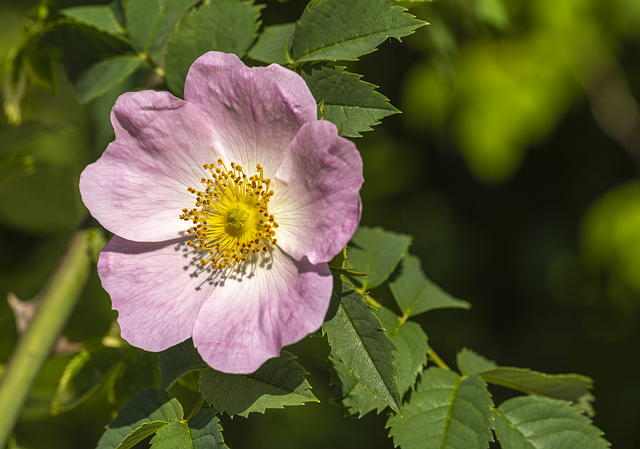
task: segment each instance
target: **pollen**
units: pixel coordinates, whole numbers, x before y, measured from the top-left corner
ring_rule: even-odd
[[[210,172],[210,177],[201,179],[201,191],[189,186],[187,190],[195,196],[195,209],[183,209],[179,219],[192,222],[193,226],[186,231],[194,238],[186,243],[198,251],[207,251],[206,255],[200,261],[202,266],[210,264],[212,268],[221,269],[229,265],[246,261],[249,255],[269,251],[267,243],[276,244],[276,228],[280,227],[268,209],[269,202],[275,192],[270,189],[271,180],[264,177],[263,168],[258,163],[255,175],[247,177],[241,165],[231,162],[229,170],[222,160],[218,159],[217,164],[204,164],[203,167]]]

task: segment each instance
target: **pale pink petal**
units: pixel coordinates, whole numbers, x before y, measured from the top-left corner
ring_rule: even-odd
[[[130,241],[114,236],[101,252],[98,266],[98,270],[104,289],[110,294],[113,308],[119,312],[118,320],[123,338],[133,345],[149,351],[161,351],[177,344],[191,337],[196,319],[203,304],[212,297],[216,289],[215,282],[219,272],[201,269],[194,251],[186,245],[186,239],[155,243],[143,243]]]
[[[316,103],[305,82],[299,75],[276,64],[266,67],[247,68],[235,55],[216,52],[210,52],[197,59],[191,67],[185,82],[185,99],[195,105],[208,115],[220,136],[222,146],[231,160],[244,166],[247,173],[253,174],[257,163],[261,164],[267,176],[272,175],[288,152],[294,138],[303,123],[317,120]]]
[[[108,230],[128,240],[153,242],[177,238],[190,226],[179,218],[182,208],[194,208],[196,198],[186,190],[190,186],[199,189],[201,176],[207,176],[202,164],[215,162],[222,153],[214,148],[215,132],[207,117],[192,105],[171,95],[167,92],[141,91],[122,95],[115,104],[111,116],[116,135],[115,141],[110,144],[100,159],[86,168],[81,175],[80,186],[83,201],[94,217]]]
[[[236,278],[230,277],[222,282],[211,300],[204,304],[197,319],[193,333],[194,344],[205,361],[213,368],[228,373],[250,373],[256,371],[267,359],[278,356],[282,347],[296,342],[320,327],[327,311],[332,290],[332,278],[327,264],[312,265],[305,261],[296,261],[277,248],[272,248],[268,261],[263,261],[252,269],[250,264],[245,265],[245,274]]]
[[[359,191],[364,180],[362,174],[362,160],[353,142],[338,136],[336,126],[327,121],[317,121],[303,125],[292,146],[292,151],[283,162],[275,176],[274,190],[275,194],[269,206],[269,210],[275,217],[276,221],[280,226],[276,231],[277,244],[287,253],[297,259],[301,259],[306,256],[312,264],[330,261],[347,243],[355,231],[361,215],[361,205]]]

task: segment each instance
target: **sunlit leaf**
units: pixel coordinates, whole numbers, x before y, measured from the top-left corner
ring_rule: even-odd
[[[496,435],[503,449],[543,449],[566,448],[597,449],[606,449],[611,445],[603,438],[601,430],[592,425],[591,421],[576,408],[571,406],[569,402],[534,396],[524,396],[507,400],[498,407],[494,423]]]
[[[379,44],[392,37],[398,39],[409,34],[426,23],[415,18],[402,7],[393,6],[394,0],[318,0],[310,3],[303,13],[295,28],[292,52],[295,63],[322,60],[356,60],[359,56],[373,52]]]
[[[121,26],[111,6],[109,5],[86,5],[67,8],[60,10],[61,15],[74,19],[79,22],[85,23],[113,34],[121,34],[125,31]]]
[[[251,49],[248,54],[249,57],[255,60],[268,63],[277,63],[282,65],[287,64],[292,62],[292,58],[290,54],[291,40],[295,25],[294,23],[287,23],[275,25],[265,27],[254,46]]]
[[[373,310],[364,301],[362,295],[351,289],[352,286],[334,277],[334,289],[326,319],[322,328],[323,334],[327,335],[334,358],[341,360],[349,371],[365,388],[374,393],[395,411],[400,412],[400,398],[398,390],[398,376],[396,366],[396,360],[394,355],[397,351],[392,341],[384,332],[380,323]]]
[[[254,373],[248,375],[228,374],[211,369],[207,369],[201,373],[199,384],[202,395],[219,413],[225,412],[230,416],[238,415],[246,417],[249,413],[254,412],[264,413],[267,408],[284,408],[284,406],[302,405],[306,402],[317,402],[305,377],[307,373],[304,368],[294,361],[295,356],[287,351],[282,351],[280,357],[272,358],[267,361]]]

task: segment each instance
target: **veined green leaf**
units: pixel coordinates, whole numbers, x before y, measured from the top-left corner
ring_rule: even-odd
[[[167,83],[172,92],[179,96],[183,96],[184,90],[184,84],[189,68],[196,59],[208,51],[219,51],[235,54],[242,57],[252,43],[258,30],[260,23],[258,19],[262,5],[253,5],[252,1],[230,0],[214,0],[210,3],[205,3],[183,19],[174,33],[168,45],[165,60],[165,69]]]
[[[140,65],[144,61],[137,55],[124,55],[104,59],[93,64],[88,69],[81,73],[75,85],[77,91],[78,91],[80,103],[86,103],[110,91],[113,87],[122,82],[132,74]]]
[[[198,2],[198,0],[127,0],[126,5],[126,9],[127,31],[132,40],[145,52],[152,54],[159,50],[162,45],[168,37],[175,24],[186,11]]]
[[[323,335],[327,335],[334,357],[344,362],[347,369],[364,387],[376,394],[395,411],[399,413],[401,404],[398,389],[398,378],[395,355],[396,349],[392,341],[384,332],[380,323],[373,310],[364,301],[362,295],[351,289],[350,285],[334,277],[334,289],[326,320],[322,328]]]
[[[379,44],[391,37],[398,39],[412,33],[417,28],[426,23],[409,14],[401,7],[393,6],[395,0],[317,0],[309,4],[296,24],[294,35],[292,52],[295,65],[307,61],[326,60],[330,61],[343,60],[356,60],[359,56],[373,52]]]
[[[224,449],[228,447],[224,444],[221,426],[219,420],[216,416],[215,409],[213,407],[201,410],[189,420],[188,424],[193,444],[193,449]]]
[[[161,389],[168,389],[182,376],[187,373],[198,370],[204,369],[208,367],[194,347],[192,339],[187,340],[166,350],[159,353],[159,364],[162,380],[160,386]]]
[[[325,119],[337,125],[340,135],[350,137],[361,137],[360,133],[372,130],[371,126],[381,123],[380,119],[399,112],[396,108],[389,103],[388,99],[374,89],[378,86],[359,80],[362,76],[344,71],[345,67],[331,67],[323,65],[315,65],[302,67],[299,72],[309,87],[317,103],[322,105]]]
[[[137,394],[120,409],[117,416],[107,425],[106,429],[98,443],[97,449],[128,449],[171,422],[180,422],[183,418],[183,409],[178,401],[165,391],[147,387]]]
[[[112,34],[123,34],[124,31],[114,13],[113,8],[109,5],[82,5],[84,6],[79,6],[67,8],[60,10],[61,15],[77,20],[76,21],[84,23],[105,31]]]
[[[304,368],[294,361],[295,356],[287,351],[282,351],[280,357],[270,359],[266,362],[254,373],[247,375],[228,374],[209,369],[202,372],[199,380],[200,390],[204,398],[220,413],[226,412],[230,416],[238,415],[246,417],[250,412],[258,412],[263,413],[268,408],[285,408],[283,406],[302,405],[306,402],[317,402],[305,377],[306,372]]]
[[[370,274],[365,278],[356,279],[362,283],[362,291],[366,291],[380,285],[388,278],[411,244],[412,238],[406,235],[386,231],[381,228],[369,228],[361,225],[353,236],[347,254],[349,264],[354,270]]]
[[[454,298],[441,289],[429,279],[425,275],[421,268],[420,259],[415,256],[407,255],[402,262],[400,273],[389,285],[391,291],[399,307],[406,316],[414,316],[432,310],[442,308],[459,308],[468,309],[472,306],[467,302]]]
[[[495,413],[495,419],[494,426],[497,437],[503,449],[543,449],[562,448],[605,449],[611,445],[603,438],[601,430],[592,425],[591,421],[578,410],[565,401],[533,396],[524,396],[507,400],[500,405]]]
[[[498,366],[495,362],[491,361],[467,348],[463,348],[457,355],[457,364],[460,371],[463,375],[476,374],[484,371],[491,370],[498,367]]]
[[[290,54],[291,42],[295,24],[293,23],[287,23],[264,27],[263,31],[259,36],[257,41],[248,54],[249,57],[255,60],[267,63],[275,63],[283,65],[291,63],[293,60]]]
[[[101,345],[81,350],[68,364],[58,386],[52,405],[52,415],[72,409],[99,391],[125,356],[127,349],[106,347]]]
[[[492,401],[486,385],[478,376],[460,377],[457,373],[436,368],[431,368],[424,373],[416,391],[412,394],[409,402],[405,403],[403,416],[392,415],[387,422],[387,426],[390,430],[389,434],[394,440],[395,445],[407,449],[487,449],[492,438]]]

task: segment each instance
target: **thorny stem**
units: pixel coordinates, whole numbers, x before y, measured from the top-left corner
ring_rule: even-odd
[[[0,386],[0,409],[3,413],[0,423],[0,448],[5,447],[15,424],[32,387],[51,351],[62,329],[66,323],[90,275],[93,259],[92,252],[99,250],[104,242],[102,233],[95,229],[82,228],[75,232],[57,266],[44,289],[40,292],[37,299],[42,301],[29,326],[13,353]]]

